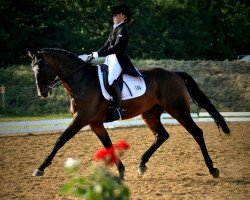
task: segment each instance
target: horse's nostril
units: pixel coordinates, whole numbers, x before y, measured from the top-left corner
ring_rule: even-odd
[[[48,93],[46,92],[42,93],[41,92],[41,96],[44,98],[47,98],[48,97]]]

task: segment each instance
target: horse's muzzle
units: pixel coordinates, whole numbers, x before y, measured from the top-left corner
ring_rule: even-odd
[[[48,96],[48,93],[44,92],[38,92],[38,97],[45,98],[49,97]]]
[[[38,89],[37,92],[38,96],[44,98],[44,99],[48,97],[49,95],[50,93],[51,95],[51,90],[48,89],[48,88],[44,88],[46,89],[42,89],[44,90],[42,91]]]

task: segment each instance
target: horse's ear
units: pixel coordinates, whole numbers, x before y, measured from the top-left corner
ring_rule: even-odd
[[[28,55],[31,59],[32,59],[39,54],[37,53],[39,52],[32,50],[28,49],[26,50]]]

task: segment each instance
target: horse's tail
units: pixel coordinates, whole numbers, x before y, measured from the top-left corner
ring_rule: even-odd
[[[230,130],[223,117],[218,111],[215,107],[210,101],[206,95],[200,90],[197,84],[193,78],[188,74],[184,72],[176,72],[177,75],[182,78],[184,82],[191,97],[197,105],[206,110],[212,117],[215,121],[218,126],[221,127],[222,131],[227,134],[230,133]]]

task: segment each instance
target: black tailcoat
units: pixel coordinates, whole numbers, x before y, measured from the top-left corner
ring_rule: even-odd
[[[126,51],[128,44],[129,36],[127,28],[125,24],[126,23],[123,23],[119,25],[119,26],[112,30],[106,42],[103,47],[101,47],[98,51],[98,56],[102,57],[103,56],[107,56],[111,54],[115,54],[121,67],[122,67],[123,73],[126,73],[132,76],[139,76],[141,75],[135,67],[134,67],[127,54]]]

